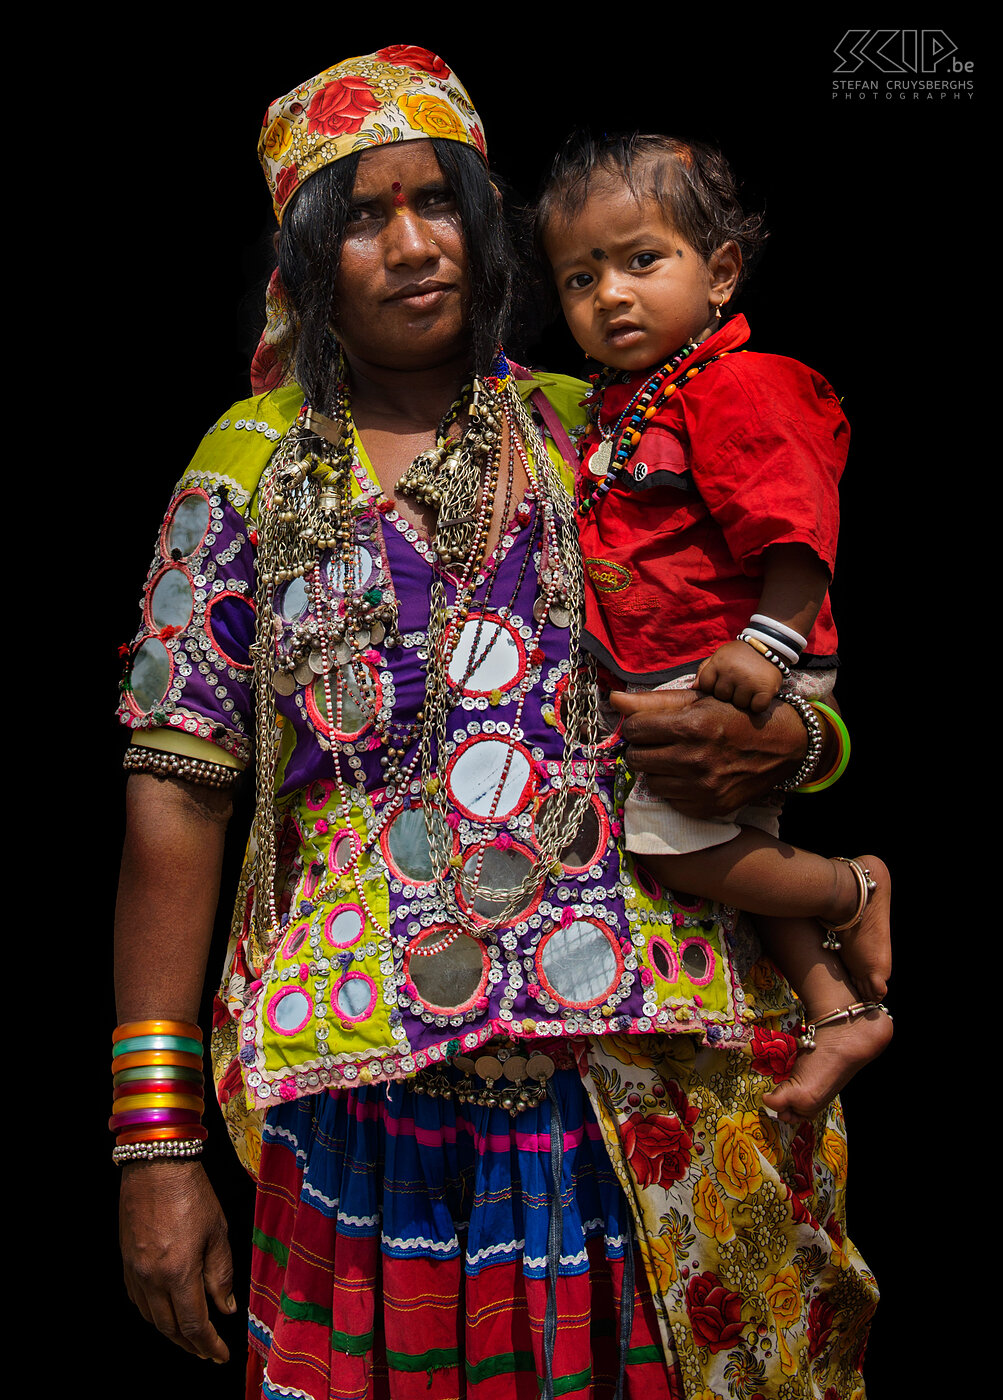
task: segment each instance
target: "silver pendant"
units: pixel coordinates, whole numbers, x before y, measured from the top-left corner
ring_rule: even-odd
[[[312,684],[317,679],[317,674],[306,660],[298,664],[295,668],[293,674],[296,680],[300,685],[304,686]]]
[[[296,682],[294,676],[288,672],[278,670],[273,673],[272,680],[272,684],[275,691],[279,694],[285,696],[290,696],[296,691]]]
[[[556,627],[564,629],[570,626],[571,615],[569,610],[562,605],[556,604],[550,608],[549,615],[550,622]]]
[[[613,454],[613,445],[611,439],[606,439],[599,446],[588,462],[588,471],[593,477],[600,478],[605,477],[609,472]]]

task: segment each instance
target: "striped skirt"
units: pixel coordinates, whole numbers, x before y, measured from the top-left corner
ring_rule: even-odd
[[[619,1387],[626,1400],[673,1400],[682,1393],[663,1358],[658,1322],[642,1266],[634,1258],[628,1208],[577,1069],[564,1068],[550,1081],[563,1128],[563,1155],[551,1157],[549,1100],[511,1117],[506,1110],[417,1093],[406,1083],[324,1092],[274,1108],[267,1116],[255,1220],[250,1311],[249,1400],[363,1400],[384,1396],[400,1400],[535,1400],[549,1369],[555,1395],[571,1400],[608,1400]]]

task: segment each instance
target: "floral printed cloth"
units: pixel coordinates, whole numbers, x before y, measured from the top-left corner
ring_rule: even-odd
[[[368,55],[344,60],[303,83],[287,95],[275,100],[266,111],[258,151],[279,221],[293,192],[312,174],[349,154],[389,142],[432,138],[458,141],[472,146],[486,159],[484,129],[463,85],[440,57],[416,45],[392,45]]]
[[[617,1174],[633,1207],[638,1240],[655,1300],[667,1356],[675,1356],[686,1400],[864,1400],[862,1364],[869,1326],[878,1298],[875,1280],[843,1230],[847,1148],[839,1100],[815,1121],[793,1127],[768,1116],[761,1097],[791,1071],[797,1043],[778,1018],[758,1023],[748,1046],[721,1051],[680,1036],[612,1037],[590,1042],[585,1080]],[[771,969],[762,962],[750,980],[775,981]]]

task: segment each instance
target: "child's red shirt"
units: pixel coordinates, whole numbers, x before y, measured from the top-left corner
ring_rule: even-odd
[[[806,543],[833,572],[838,530],[838,482],[845,464],[850,429],[832,389],[821,376],[797,361],[771,354],[730,353],[662,399],[614,487],[579,521],[586,576],[586,646],[620,679],[656,684],[683,673],[735,636],[759,607],[762,553],[770,544]],[[682,373],[724,351],[736,352],[751,334],[744,316],[735,316],[685,361]],[[836,665],[836,633],[827,596],[811,632],[802,665]],[[611,429],[649,374],[610,385],[600,408],[600,425]],[[583,473],[602,437],[594,427],[586,437]]]

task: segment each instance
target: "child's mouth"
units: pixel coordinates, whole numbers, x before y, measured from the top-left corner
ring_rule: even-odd
[[[606,343],[612,346],[621,347],[631,344],[644,333],[640,328],[632,323],[619,323],[607,328],[605,339]]]

